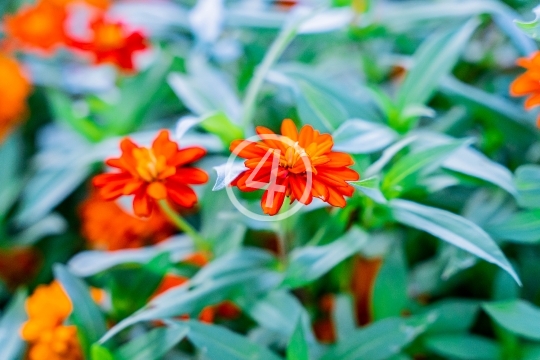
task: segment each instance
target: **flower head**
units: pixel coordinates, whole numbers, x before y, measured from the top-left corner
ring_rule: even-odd
[[[31,86],[23,74],[20,66],[16,61],[0,53],[0,97],[2,104],[0,107],[0,143],[4,138],[23,116],[27,108],[26,100],[31,91]]]
[[[124,24],[107,20],[103,15],[90,24],[91,36],[88,41],[80,41],[72,39],[70,43],[73,47],[91,53],[94,58],[94,63],[98,64],[109,63],[117,66],[121,69],[129,71],[134,70],[134,53],[144,50],[148,48],[147,41],[143,34],[138,31],[129,31]]]
[[[133,206],[136,215],[142,217],[149,217],[156,206],[156,201],[168,199],[184,208],[192,208],[197,203],[197,195],[189,185],[196,184],[204,184],[209,180],[206,172],[188,165],[202,158],[206,153],[205,149],[198,147],[191,147],[179,150],[178,144],[170,140],[168,131],[162,130],[155,139],[151,147],[140,147],[127,137],[121,143],[122,154],[120,158],[107,159],[106,164],[116,169],[116,172],[103,174],[96,176],[93,182],[96,187],[100,188],[100,194],[106,200],[114,200],[124,195],[134,195]]]
[[[67,13],[65,9],[54,5],[46,1],[39,1],[36,5],[24,7],[17,13],[11,16],[6,16],[5,22],[6,32],[8,37],[18,42],[24,47],[31,49],[37,49],[48,52],[52,51],[57,46],[65,43],[67,39],[65,28],[65,24],[67,17]]]
[[[42,0],[42,1],[50,3],[57,6],[64,7],[68,6],[72,4],[78,4],[76,3],[84,4],[100,9],[105,9],[109,8],[111,4],[111,0]]]
[[[513,96],[528,96],[524,105],[527,110],[540,105],[540,51],[537,51],[528,58],[521,58],[517,60],[517,64],[526,69],[525,73],[517,77],[512,83],[510,87],[510,94]]]
[[[82,234],[88,241],[91,247],[95,249],[114,251],[115,250],[134,248],[139,248],[151,244],[157,243],[165,239],[174,233],[175,229],[159,211],[154,212],[148,219],[142,219],[134,216],[124,211],[116,202],[105,200],[97,194],[93,194],[81,205],[80,214],[82,222]]]
[[[346,203],[344,196],[351,196],[355,190],[346,182],[360,179],[358,173],[348,167],[352,165],[353,161],[350,155],[344,153],[332,151],[333,143],[332,136],[328,134],[322,134],[309,125],[304,126],[299,133],[292,120],[287,119],[282,122],[281,131],[282,135],[277,135],[267,128],[257,126],[256,130],[262,140],[255,142],[243,140],[236,140],[231,145],[230,150],[240,157],[246,159],[245,166],[249,169],[240,174],[231,184],[243,191],[252,191],[262,188],[262,185],[269,185],[262,198],[261,205],[264,213],[271,215],[277,214],[283,203],[285,197],[290,197],[290,204],[297,200],[306,205],[312,202],[313,197],[319,198],[333,206],[344,207]]]

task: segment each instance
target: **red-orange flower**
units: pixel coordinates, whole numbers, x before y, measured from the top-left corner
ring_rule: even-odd
[[[134,53],[144,50],[148,48],[147,41],[143,34],[138,31],[129,31],[123,23],[108,20],[101,16],[91,23],[90,27],[91,33],[91,37],[89,41],[81,41],[72,39],[70,43],[73,47],[86,51],[92,54],[94,58],[94,63],[99,64],[108,63],[113,64],[124,70],[134,70]]]
[[[124,195],[134,195],[133,206],[136,215],[142,217],[149,217],[156,206],[156,201],[168,199],[184,208],[193,207],[197,201],[197,195],[189,185],[194,184],[204,184],[209,180],[206,172],[188,165],[202,158],[206,153],[205,149],[198,147],[191,147],[179,150],[178,144],[170,140],[168,130],[162,130],[158,135],[150,148],[140,147],[129,138],[125,138],[120,145],[122,152],[121,158],[107,159],[106,164],[118,170],[117,172],[102,174],[95,177],[93,182],[96,187],[100,188],[100,193],[105,200],[114,200]]]
[[[48,52],[52,51],[57,46],[66,42],[67,37],[65,29],[65,24],[67,17],[67,13],[65,9],[54,5],[48,2],[42,1],[35,5],[23,7],[19,12],[11,16],[6,16],[5,21],[5,25],[7,36],[21,44],[24,47],[32,49],[39,49]]]
[[[88,241],[91,247],[95,249],[112,251],[121,249],[138,248],[148,245],[155,244],[167,238],[175,232],[175,227],[158,211],[154,212],[149,218],[143,219],[133,216],[124,211],[118,204],[112,201],[107,201],[97,194],[92,194],[81,206],[80,210],[82,234]]]
[[[16,61],[0,53],[0,143],[11,130],[22,118],[27,109],[27,105],[26,100],[31,91],[31,86],[23,74],[20,66]]]
[[[42,0],[43,2],[47,2],[52,4],[56,6],[65,7],[69,5],[79,3],[89,5],[96,8],[102,9],[106,9],[111,6],[111,1],[109,0]]]
[[[525,73],[517,77],[512,83],[510,87],[510,94],[513,96],[528,96],[524,105],[527,110],[540,105],[540,51],[537,51],[528,58],[521,58],[516,61],[518,65],[526,69]]]
[[[250,169],[240,174],[231,184],[243,191],[253,191],[261,188],[261,183],[269,185],[262,198],[261,205],[264,213],[271,215],[277,214],[281,207],[286,196],[290,198],[290,204],[297,200],[307,205],[312,202],[313,197],[319,198],[333,206],[344,207],[346,203],[344,196],[351,196],[355,190],[346,182],[360,179],[358,173],[348,167],[354,163],[350,155],[345,153],[332,151],[333,143],[332,135],[322,134],[309,125],[304,126],[299,133],[292,120],[287,119],[282,122],[281,131],[282,135],[277,135],[265,127],[257,127],[256,131],[262,140],[255,142],[244,140],[236,140],[230,145],[230,150],[238,156],[246,159],[245,166]]]

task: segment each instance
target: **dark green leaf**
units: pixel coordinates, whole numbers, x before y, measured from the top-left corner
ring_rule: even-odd
[[[302,320],[297,321],[295,329],[289,341],[287,348],[286,360],[310,360],[308,348],[306,340],[304,336]]]
[[[495,341],[479,336],[467,334],[453,334],[451,335],[434,335],[427,337],[424,341],[427,348],[435,353],[448,359],[465,360],[493,360],[498,358],[500,353],[499,347]]]

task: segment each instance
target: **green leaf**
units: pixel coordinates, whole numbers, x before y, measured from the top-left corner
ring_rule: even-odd
[[[298,319],[295,329],[290,339],[287,347],[286,358],[288,360],[310,360],[308,348],[306,340],[304,336],[302,320]]]
[[[394,217],[400,223],[422,230],[451,244],[469,252],[489,262],[496,264],[511,275],[520,286],[521,284],[518,276],[500,249],[491,237],[483,230],[475,224],[468,220],[460,216],[444,210],[423,205],[409,201],[395,199],[390,202],[390,206]]]
[[[306,81],[298,80],[298,90],[296,93],[297,107],[300,118],[304,124],[310,124],[320,131],[332,132],[337,129],[339,125],[345,122],[348,118],[348,114],[341,104],[334,98],[322,92]]]
[[[190,328],[185,324],[176,322],[165,328],[156,328],[133,339],[125,345],[123,345],[115,352],[114,357],[115,360],[156,360],[160,359],[172,348],[187,336]]]
[[[515,183],[519,193],[518,200],[519,204],[523,207],[530,208],[540,208],[540,166],[536,165],[523,165],[518,168],[515,173]]]
[[[443,164],[444,168],[483,180],[493,184],[505,190],[513,196],[517,196],[517,191],[514,185],[511,172],[505,167],[492,161],[481,153],[471,148],[461,148],[445,160]]]
[[[219,111],[207,115],[201,120],[200,126],[205,130],[219,137],[225,147],[228,148],[232,141],[238,139],[244,139],[244,132],[242,128],[234,124],[224,112]]]
[[[425,313],[435,313],[438,315],[434,322],[430,326],[426,332],[428,334],[436,334],[449,333],[464,332],[468,331],[473,324],[479,311],[479,304],[475,301],[463,299],[445,299],[430,306],[425,309]]]
[[[414,55],[414,65],[409,71],[400,89],[397,97],[398,105],[402,111],[411,105],[424,105],[430,99],[443,77],[450,73],[450,72],[455,65],[463,49],[479,23],[476,19],[472,19],[459,29],[432,36],[425,41]]]
[[[486,229],[494,238],[507,240],[508,241],[520,243],[536,243],[540,242],[540,209],[527,211],[515,213],[506,219],[502,221],[495,222],[487,225]]]
[[[368,154],[379,151],[387,147],[398,138],[398,134],[390,128],[384,125],[363,120],[357,119],[348,120],[344,123],[333,133],[334,151],[341,151],[353,154]]]
[[[407,284],[407,270],[404,258],[400,247],[400,243],[396,242],[393,249],[386,257],[376,277],[372,292],[371,309],[372,316],[376,320],[392,317],[400,317],[408,305]]]
[[[397,153],[414,141],[417,140],[417,136],[409,136],[395,143],[391,146],[382,152],[382,156],[365,171],[364,176],[369,177],[378,174],[390,161]]]
[[[73,309],[70,318],[77,327],[80,340],[85,353],[89,354],[91,344],[95,343],[107,330],[105,320],[102,313],[91,297],[88,287],[79,279],[74,276],[60,264],[54,265],[54,272],[55,276],[61,284],[73,305]]]
[[[245,337],[237,334],[221,326],[204,324],[194,321],[187,321],[189,328],[188,338],[205,357],[209,359],[232,360],[280,360],[281,358],[273,353],[269,350],[252,342]]]
[[[383,204],[388,202],[380,190],[380,179],[375,176],[369,178],[358,181],[351,182],[349,183],[365,195],[372,199],[374,201]]]
[[[351,333],[355,331],[357,327],[355,320],[356,317],[354,307],[354,302],[352,297],[346,294],[335,295],[334,302],[334,307],[332,315],[337,336],[338,342],[343,341],[349,337]]]
[[[496,342],[490,339],[474,335],[466,334],[450,334],[448,335],[433,335],[424,339],[424,342],[427,348],[438,355],[448,359],[465,360],[491,360],[499,358],[500,349]]]
[[[508,300],[510,301],[505,301],[490,303],[484,303],[482,306],[485,311],[496,323],[513,333],[533,340],[540,340],[540,333],[539,329],[540,319],[540,309],[523,300]]]
[[[25,347],[25,344],[20,335],[19,330],[27,317],[25,310],[26,290],[19,290],[13,297],[2,316],[0,319],[0,346],[2,359],[9,360],[16,360],[20,358]]]
[[[317,279],[329,271],[342,261],[351,256],[362,248],[367,241],[367,234],[358,227],[353,227],[350,231],[340,238],[327,245],[315,247],[313,246],[308,246],[296,249],[291,253],[289,265],[286,271],[282,286],[295,288],[309,283]]]
[[[537,7],[533,9],[533,11],[535,15],[535,19],[529,22],[514,20],[515,24],[524,32],[529,36],[533,38],[538,39],[540,36],[540,8],[538,5]]]
[[[101,346],[97,344],[93,344],[91,347],[91,360],[117,360],[113,356],[111,352],[105,347]]]
[[[423,318],[412,318],[407,320],[399,318],[389,318],[374,323],[364,328],[352,332],[346,340],[341,341],[330,348],[328,352],[320,360],[335,360],[333,359],[348,360],[366,359],[373,360],[383,360],[400,352],[402,348],[408,344],[424,331],[432,320],[430,316]]]
[[[398,186],[403,190],[415,185],[415,179],[419,172],[427,173],[434,170],[441,165],[444,160],[460,148],[466,145],[468,141],[457,140],[450,143],[432,147],[413,153],[408,154],[394,164],[387,173],[383,182],[383,189],[389,189]]]
[[[314,343],[314,337],[309,320],[308,314],[296,297],[284,290],[274,290],[261,299],[245,308],[246,312],[262,327],[271,330],[277,334],[281,334],[285,340],[292,337],[298,321],[302,321],[304,338],[310,343]]]

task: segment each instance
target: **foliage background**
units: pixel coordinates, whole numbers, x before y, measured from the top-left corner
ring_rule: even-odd
[[[24,299],[37,285],[57,278],[75,306],[70,321],[76,325],[87,357],[96,360],[123,359],[396,359],[540,359],[540,285],[538,281],[540,228],[540,148],[534,113],[525,112],[518,100],[508,98],[508,86],[521,71],[514,65],[517,57],[531,55],[538,45],[513,23],[514,19],[530,18],[534,1],[359,1],[304,2],[301,9],[289,10],[266,1],[118,1],[111,10],[145,30],[152,40],[152,51],[143,58],[139,73],[127,76],[107,66],[91,67],[61,52],[49,58],[26,54],[21,57],[35,86],[27,121],[2,144],[0,182],[1,286],[0,359],[19,359],[26,350],[17,330],[25,320]],[[113,252],[89,251],[80,231],[79,205],[89,194],[91,176],[102,171],[103,159],[118,153],[118,140],[125,135],[147,144],[161,127],[175,131],[181,145],[203,145],[211,154],[200,164],[214,178],[198,190],[199,208],[186,217],[212,245],[213,261],[199,270],[181,261],[195,250],[188,237],[182,234],[154,247]],[[211,168],[227,161],[229,141],[253,134],[255,124],[277,129],[284,117],[334,135],[335,149],[353,154],[361,179],[356,185],[358,191],[343,209],[311,205],[283,223],[259,222],[246,218],[233,207],[223,190],[212,191],[218,173]],[[177,317],[185,313],[196,319],[202,307],[231,299],[243,311],[240,318],[210,325],[194,320],[180,321]],[[190,275],[189,283],[148,301],[166,273]],[[17,268],[11,250],[30,246],[39,256],[31,270]],[[104,289],[110,301],[98,308],[89,297],[88,286]],[[290,242],[285,260],[271,252],[278,235]],[[258,208],[258,195],[237,194],[250,209]],[[321,339],[314,324],[325,324],[333,329],[331,339]],[[0,4],[0,11],[11,12],[19,7],[19,1]],[[16,289],[7,280],[14,270],[21,278]],[[323,305],[331,297],[329,310]]]

